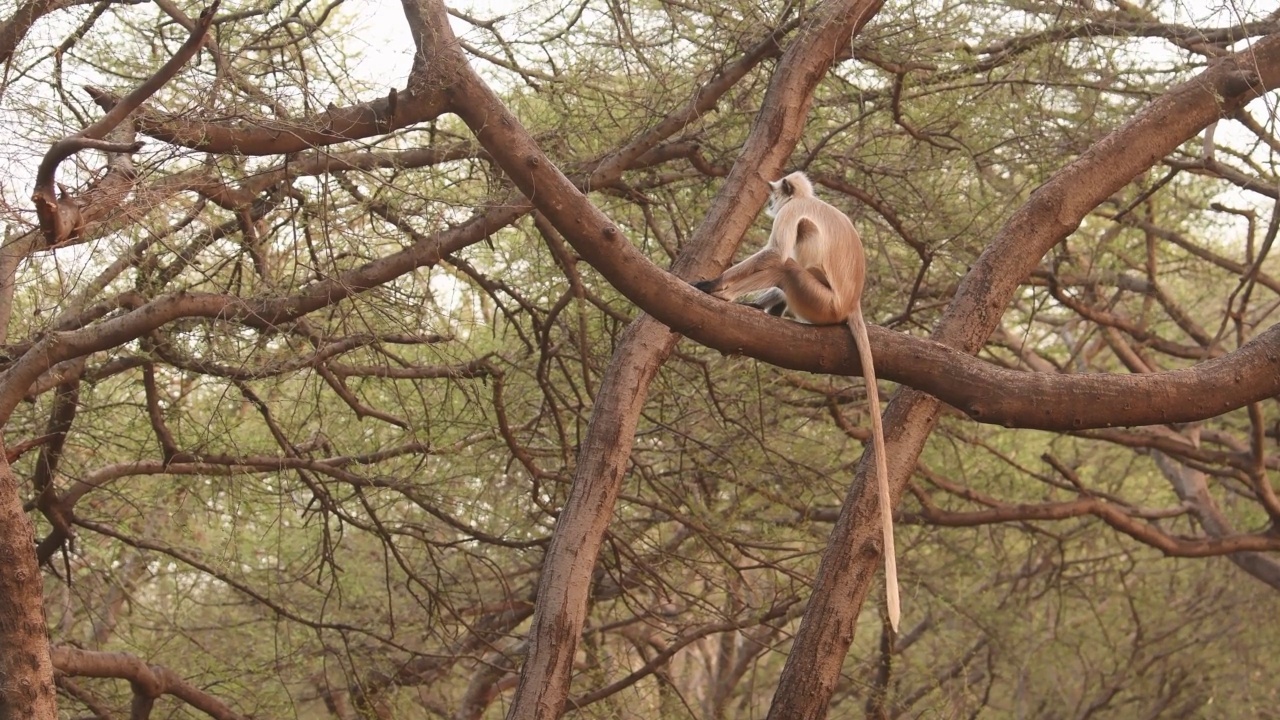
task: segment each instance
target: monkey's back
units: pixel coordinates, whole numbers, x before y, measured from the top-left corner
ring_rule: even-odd
[[[826,283],[840,300],[841,315],[849,315],[860,300],[865,280],[865,258],[860,236],[847,216],[837,208],[815,197],[793,198],[781,208],[777,218],[777,222],[792,222],[796,224],[796,240],[792,256],[798,264],[807,269],[821,271]]]

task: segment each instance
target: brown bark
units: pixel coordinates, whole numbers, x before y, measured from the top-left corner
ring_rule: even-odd
[[[1228,113],[1256,94],[1257,78],[1250,75],[1247,62],[1223,60],[1201,78],[1176,89],[1064,171],[1014,216],[968,279],[938,335],[970,353],[990,334],[1014,289],[1047,250],[1076,228],[1084,214],[1222,113]],[[814,596],[830,601],[811,614],[809,638],[819,638],[819,645],[792,656],[811,663],[783,684],[775,710],[785,716],[818,716],[824,712],[833,681],[852,636],[852,623],[871,580],[879,553],[877,540],[853,537],[855,527],[873,527],[875,500],[857,483],[835,534],[834,551],[824,565],[844,568],[836,590],[820,587]],[[512,143],[497,160],[528,194],[536,186],[542,199],[552,198],[544,212],[588,260],[645,310],[663,309],[662,295],[677,296],[682,290],[678,281],[644,276],[647,263],[625,243],[605,218],[556,185],[556,174],[530,144]],[[938,403],[920,393],[904,391],[890,414],[898,455],[916,457],[937,416]],[[1112,405],[1092,386],[1092,397],[1078,396],[1068,415],[1054,415],[1053,403],[1035,403],[1046,419],[1038,422],[1084,425],[1089,406],[1111,410],[1102,423],[1126,422],[1142,413],[1141,398],[1131,395]],[[1239,352],[1236,360],[1256,374],[1252,383],[1235,373],[1225,381],[1235,387],[1250,386],[1261,395],[1270,394],[1266,377],[1274,375],[1277,354],[1262,342]],[[1207,365],[1181,375],[1122,380],[1156,383],[1148,387],[1152,393],[1169,395],[1167,401],[1155,403],[1163,414],[1207,395],[1176,384],[1208,369],[1221,378],[1221,369]],[[977,393],[963,407],[984,420],[999,416],[1011,403],[988,400],[1010,396],[1008,381],[1028,377],[1010,372],[997,391]],[[833,365],[811,342],[780,342],[777,334],[765,332],[775,355],[797,346]],[[576,616],[560,616],[546,631],[571,640]],[[851,342],[838,330],[829,330],[833,339],[838,336],[847,352],[831,354],[851,369]],[[1034,383],[1092,383],[1092,378],[1032,377]],[[1256,53],[1264,69],[1275,43],[1264,39]],[[676,321],[674,327],[699,337],[706,328]],[[474,96],[458,95],[459,111],[466,118],[466,106],[480,101]],[[898,495],[910,463],[897,462]],[[495,139],[477,128],[482,141],[498,156]],[[593,511],[611,510],[610,497],[603,495]],[[573,600],[567,588],[558,588],[561,603]],[[723,326],[724,307],[708,334]],[[767,321],[738,310],[749,323]],[[938,355],[925,365],[947,367]],[[952,351],[930,344],[929,349],[948,356]],[[1170,416],[1162,415],[1146,422],[1168,422]],[[1214,99],[1215,93],[1226,100],[1221,107]],[[687,312],[687,298],[679,298]],[[842,607],[831,607],[833,597]]]
[[[89,0],[29,0],[16,9],[13,15],[0,22],[0,64],[7,64],[11,61],[15,49],[35,22],[45,15],[55,10],[72,5],[87,4]]]
[[[246,720],[243,716],[233,710],[222,701],[188,682],[166,667],[148,664],[140,658],[124,653],[90,651],[66,646],[54,646],[49,652],[54,666],[64,675],[128,680],[134,693],[133,707],[136,717],[140,709],[150,707],[156,698],[167,694],[177,698],[215,720]]]
[[[115,105],[99,120],[81,131],[54,144],[46,154],[38,170],[33,196],[41,229],[48,246],[52,247],[80,239],[85,223],[79,199],[68,195],[65,191],[59,197],[55,192],[56,171],[62,161],[83,149],[93,148],[109,152],[124,153],[137,152],[142,143],[127,144],[107,142],[103,139],[147,99],[172,79],[177,73],[196,53],[203,42],[219,4],[219,0],[214,0],[200,15],[187,40],[169,60],[150,77]]]
[[[653,315],[640,318],[625,334],[606,377],[581,455],[572,493],[548,556],[533,639],[548,646],[531,650],[519,698],[530,699],[533,716],[558,715],[588,596],[590,574],[622,480],[647,386],[678,340],[658,320],[727,352],[745,352],[785,366],[824,372],[858,373],[855,348],[843,329],[808,328],[707,299],[650,263],[557,172],[475,76],[467,75],[453,85],[449,100],[526,193],[535,198],[566,236],[608,279]],[[1013,286],[986,295],[989,279],[967,283],[956,303],[977,303],[953,314],[939,327],[939,337],[960,348],[871,329],[881,375],[931,392],[986,422],[1060,429],[1204,418],[1280,392],[1280,329],[1273,329],[1239,352],[1185,371],[1140,377],[1039,375],[998,369],[967,355],[986,337],[976,325],[973,342],[948,336],[946,331],[1001,315]],[[331,282],[311,285],[295,296],[247,301],[220,295],[176,294],[145,302],[139,297],[122,298],[123,314],[95,326],[54,334],[20,349],[24,355],[0,379],[0,415],[7,416],[34,379],[47,379],[54,364],[135,338],[178,317],[202,316],[266,327],[295,318],[436,260],[447,244],[481,236],[471,228],[457,234],[418,241],[411,250],[372,262]],[[707,219],[674,270],[679,275],[725,262],[764,198],[763,179],[776,176],[803,126],[808,99],[831,58],[810,51],[801,63],[789,54],[775,78],[782,100],[773,90],[742,157]],[[1096,201],[1070,193],[1087,181],[1080,179],[1033,198],[1046,217],[1015,217],[997,239],[1007,256],[989,253],[983,258],[1004,281],[1022,282],[1025,267],[1067,234]],[[898,443],[904,456],[929,434],[938,409],[937,402],[906,391],[900,397]],[[709,105],[705,97],[610,159],[618,172],[646,151],[651,138],[675,132]],[[848,630],[824,647],[837,672],[853,630],[852,624],[874,568],[855,577],[862,589],[851,604]],[[862,18],[854,16],[844,25],[810,28],[807,38],[844,39],[829,46],[841,49]],[[848,564],[876,562],[875,542],[848,545],[859,552]],[[418,21],[447,29],[442,7],[432,4]],[[835,538],[866,521],[849,509]],[[1236,73],[1213,90],[1235,102],[1225,90],[1248,77]],[[422,46],[447,45],[447,34],[423,35]],[[1079,510],[1106,516],[1106,505],[1099,502]],[[593,181],[614,173],[607,161],[592,176]],[[856,483],[851,495],[876,507]],[[516,218],[528,207],[510,209],[503,217]],[[151,690],[139,696],[139,706],[152,702]],[[443,58],[440,48],[421,57]],[[907,475],[900,461],[895,476]]]
[[[52,665],[50,660],[42,595],[42,578],[36,560],[33,525],[23,509],[17,478],[6,461],[0,460],[0,650],[0,720],[54,720],[57,716]]]
[[[585,617],[591,574],[625,473],[638,418],[651,381],[679,339],[651,318],[643,316],[628,328],[605,375],[577,465],[571,494],[561,514],[543,567],[529,650],[509,718],[558,718],[567,699],[571,665]],[[711,257],[722,267],[733,253],[734,240],[740,238],[763,202],[766,190],[763,180],[776,175],[802,132],[813,89],[854,33],[878,10],[880,2],[828,4],[801,33],[783,58],[742,156],[696,235],[674,268],[676,274],[706,266]],[[453,110],[462,117],[496,161],[567,239],[585,256],[600,256],[595,244],[622,245],[619,233],[547,159],[511,114],[476,75],[467,70],[457,84],[446,89]],[[434,28],[431,35],[442,45],[431,50],[432,58],[454,49],[443,7],[433,2],[421,10],[417,20]]]
[[[937,342],[868,326],[878,376],[927,392],[982,422],[1020,428],[1063,430],[1185,422],[1211,418],[1280,393],[1280,325],[1264,332],[1237,351],[1183,370],[1140,374],[1062,374],[1023,372],[1001,368]],[[59,362],[130,341],[179,317],[215,317],[263,328],[284,322],[376,286],[417,267],[433,265],[445,253],[466,246],[497,226],[517,218],[524,208],[512,207],[445,233],[290,296],[252,301],[221,295],[190,293],[161,296],[119,317],[79,330],[52,334],[36,345],[10,349],[22,358],[0,379],[0,420],[8,414],[36,379]],[[629,243],[615,242],[612,249],[591,251],[580,233],[574,245],[611,281],[656,318],[697,341],[730,354],[745,354],[788,369],[859,376],[856,347],[845,329],[808,326],[776,318],[744,306],[727,305],[690,288],[685,282],[644,260]]]
[[[295,120],[259,120],[254,126],[246,128],[239,123],[205,121],[170,115],[145,107],[139,109],[135,116],[138,129],[145,134],[163,142],[209,153],[258,156],[294,153],[384,134],[436,118],[442,109],[439,93],[428,89],[419,90],[391,91],[387,97],[347,107],[335,107],[317,115]],[[105,109],[113,108],[119,100],[115,95],[97,88],[88,88],[96,104]]]
[[[1032,271],[1046,252],[1075,230],[1085,215],[1115,192],[1219,117],[1227,116],[1280,80],[1280,35],[1271,35],[1255,44],[1250,51],[1218,60],[1198,77],[1174,87],[1049,180],[1007,222],[964,279],[933,337],[967,353],[975,353],[997,326],[1017,286]],[[817,576],[812,597],[788,658],[768,717],[775,718],[823,718],[854,633],[855,623],[879,562],[879,535],[874,522],[879,502],[863,462],[831,536]],[[939,400],[905,387],[896,394],[886,413],[886,439],[895,504],[938,417]],[[1274,367],[1277,356],[1272,354],[1266,363]]]
[[[1012,292],[1048,249],[1072,232],[1088,211],[1220,114],[1230,112],[1258,93],[1259,81],[1246,63],[1230,59],[1218,62],[1203,78],[1175,90],[1060,174],[1011,219],[967,281],[938,335],[969,354],[991,333]],[[544,570],[531,648],[511,717],[552,717],[559,713],[574,646],[585,611],[590,573],[616,494],[645,386],[673,344],[643,319],[626,335],[603,386],[568,504],[564,510]],[[677,280],[659,273],[623,239],[607,218],[593,208],[544,157],[516,121],[479,80],[469,73],[447,91],[454,111],[463,117],[504,170],[588,261],[641,307],[695,337],[713,337],[724,327],[725,306],[702,302]],[[783,716],[823,715],[879,554],[878,540],[854,536],[855,528],[872,527],[876,500],[855,482],[824,567],[839,566],[836,590],[822,584],[813,596],[828,601],[809,614],[808,644],[784,682],[774,709]],[[841,331],[779,326],[754,336],[769,339],[760,356],[785,357],[789,348],[805,348],[804,368],[853,370],[852,344]],[[890,433],[902,458],[892,465],[899,495],[908,471],[938,417],[938,401],[914,391],[903,391],[888,416],[895,423]],[[1019,407],[1020,419],[1038,415],[1031,423],[1082,426],[1090,409],[1107,405],[1090,378],[1072,378],[1064,383],[1088,385],[1091,396],[1077,396],[1066,414],[1055,413],[1062,404],[1037,402]],[[1008,381],[1029,378],[1045,387],[1065,381],[1061,376],[1039,377],[1009,372],[992,391],[972,394],[961,405],[977,417],[989,420],[1009,411],[1010,404],[990,401],[1010,395]],[[1152,394],[1168,394],[1153,422],[1165,421],[1189,403],[1188,389],[1172,387],[1191,375],[1144,378]],[[1259,342],[1235,358],[1256,375],[1250,390],[1266,396],[1277,355]],[[772,176],[778,164],[740,161],[724,190],[738,193],[739,207],[759,208],[756,188],[742,183],[743,166]],[[1119,413],[1096,418],[1101,424],[1130,421],[1144,412],[1129,391]],[[972,361],[942,345],[928,344],[935,368],[952,366],[942,356],[966,365]],[[826,356],[808,339],[824,333],[842,345]],[[795,330],[811,336],[804,341],[779,342],[779,334]],[[687,258],[696,257],[713,221],[709,219]],[[744,310],[731,310],[749,325],[767,321]],[[940,395],[956,378],[934,375]],[[729,349],[745,349],[753,332],[733,336],[744,344]],[[1259,44],[1259,59],[1271,52],[1267,40]],[[784,58],[779,77],[790,67]]]
[[[508,718],[559,718],[568,696],[571,666],[585,621],[592,571],[626,471],[639,416],[646,399],[649,385],[675,345],[676,337],[651,318],[643,317],[626,329],[603,379],[584,442],[581,447],[570,496],[562,510],[540,576],[534,620],[529,633],[529,648]]]

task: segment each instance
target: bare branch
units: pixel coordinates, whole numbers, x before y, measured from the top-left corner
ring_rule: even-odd
[[[334,107],[316,115],[292,120],[256,120],[251,124],[243,122],[204,121],[166,113],[143,107],[134,115],[140,131],[163,142],[209,153],[255,156],[293,153],[384,134],[436,118],[446,109],[442,93],[430,89],[399,91],[381,99],[346,107]],[[87,88],[94,101],[103,108],[114,108],[120,100],[109,92],[95,88]]]
[[[152,700],[163,695],[173,695],[195,709],[216,720],[247,720],[246,716],[236,713],[223,701],[193,685],[166,667],[148,664],[138,657],[125,653],[103,652],[84,650],[64,645],[53,645],[50,650],[53,665],[60,673],[75,677],[115,678],[130,681],[136,699]]]
[[[54,144],[46,154],[39,168],[33,198],[46,244],[51,247],[78,240],[83,232],[84,224],[79,201],[63,190],[61,199],[54,194],[57,167],[68,157],[81,150],[89,148],[118,153],[132,153],[140,149],[141,143],[122,144],[105,142],[103,139],[143,102],[171,80],[184,65],[196,54],[213,20],[220,0],[214,0],[200,15],[187,40],[171,58],[155,73],[114,106],[104,116],[87,128]]]

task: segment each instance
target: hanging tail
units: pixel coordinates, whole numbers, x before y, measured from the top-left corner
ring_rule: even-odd
[[[869,346],[867,330],[860,308],[856,308],[847,321],[857,345],[867,391],[869,410],[872,422],[873,448],[883,535],[883,551],[885,567],[886,607],[891,627],[894,633],[898,632],[901,611],[894,539],[892,511],[881,413],[873,361]]]

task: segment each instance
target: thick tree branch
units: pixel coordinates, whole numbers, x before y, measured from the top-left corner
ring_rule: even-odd
[[[1280,393],[1280,326],[1272,327],[1236,351],[1182,370],[1139,374],[1055,374],[1008,370],[937,343],[871,326],[869,331],[879,375],[935,396],[981,422],[1028,429],[1068,430],[1195,421],[1216,416]],[[843,328],[818,328],[775,318],[756,310],[713,300],[645,261],[629,244],[619,243],[621,254],[637,256],[636,270],[650,274],[660,292],[649,305],[655,317],[666,320],[689,337],[727,353],[748,355],[784,368],[858,376],[855,345]],[[223,295],[188,293],[162,296],[144,304],[126,303],[130,313],[75,331],[54,333],[17,351],[22,355],[0,378],[0,417],[12,409],[6,398],[11,391],[19,401],[34,380],[58,362],[114,347],[183,317],[202,317],[241,322],[264,330],[296,318],[339,298],[309,289],[295,296],[253,301]],[[420,250],[409,249],[352,272],[346,290],[374,286],[388,270],[377,265],[397,267],[403,262],[432,264]],[[243,377],[308,366],[328,351],[273,367],[233,373],[211,366],[209,372]]]
[[[142,143],[127,144],[107,142],[103,139],[147,99],[172,79],[177,73],[196,53],[203,42],[220,0],[214,0],[201,14],[187,40],[165,64],[145,81],[117,103],[99,120],[76,134],[55,143],[46,154],[38,169],[33,197],[41,229],[50,247],[80,239],[85,224],[80,201],[63,191],[62,198],[55,194],[55,180],[57,168],[66,158],[83,149],[93,148],[107,152],[124,153],[137,152]]]
[[[1218,118],[1228,116],[1280,81],[1280,35],[1273,34],[1254,44],[1250,50],[1215,61],[1197,77],[1172,88],[1047,181],[1008,220],[965,277],[934,334],[935,339],[967,353],[975,353],[999,325],[1013,293],[1049,250],[1073,232],[1088,213]],[[769,718],[819,718],[824,712],[854,632],[854,622],[873,581],[881,549],[873,521],[883,501],[869,481],[869,465],[864,461],[846,498],[818,572],[813,596],[788,658]],[[901,389],[887,408],[885,422],[893,501],[902,494],[915,463],[939,416],[939,401],[918,391]],[[1273,369],[1278,356],[1272,356],[1265,365]]]
[[[538,608],[530,635],[530,648],[509,718],[554,718],[566,702],[570,667],[585,616],[589,578],[616,500],[646,389],[677,340],[650,319],[644,317],[628,328],[598,393],[603,401],[594,408],[587,438],[583,441],[571,495],[560,515],[539,586]],[[776,175],[802,131],[813,89],[852,37],[879,9],[880,2],[831,2],[819,8],[783,58],[739,162],[730,175],[688,249],[675,264],[675,273],[726,262],[768,193],[765,181]],[[604,272],[610,281],[635,301],[634,291],[652,295],[679,283],[640,257],[608,219],[594,207],[550,161],[516,119],[477,75],[465,68],[458,81],[447,89],[451,104],[508,176],[580,253],[600,269],[604,259],[629,250],[636,269],[652,278],[664,278],[655,286],[637,276],[620,283],[616,274]],[[440,43],[419,57],[457,53],[442,4],[435,2],[405,3],[410,21],[433,26],[419,34]],[[677,114],[673,128],[693,117]]]
[[[432,87],[417,91],[391,91],[386,98],[345,107],[333,107],[319,114],[294,120],[258,119],[251,121],[207,121],[166,113],[144,107],[134,115],[139,131],[163,142],[209,153],[254,156],[294,153],[384,134],[436,118],[443,112],[442,94]],[[94,101],[105,109],[113,109],[120,100],[114,95],[98,88],[87,88]]]
[[[1272,329],[1234,353],[1185,370],[1147,375],[1044,375],[1000,369],[938,343],[905,337],[871,326],[871,342],[879,375],[937,396],[982,422],[1035,429],[1071,429],[1187,421],[1212,417],[1280,392],[1280,330]],[[496,101],[452,92],[465,105],[472,106],[477,132],[498,162],[559,228],[578,252],[633,302],[680,333],[723,352],[748,355],[785,368],[849,375],[860,375],[855,344],[843,328],[815,328],[772,318],[743,306],[728,306],[701,293],[649,262],[532,144],[509,142],[510,126],[500,123],[481,124],[497,112]],[[1161,158],[1148,135],[1153,127],[1166,128],[1171,117],[1185,124],[1184,111],[1197,110],[1206,124],[1218,112],[1232,111],[1216,104],[1213,87],[1234,107],[1257,94],[1244,59],[1223,59],[1202,78],[1182,85],[1085,155],[1121,185],[1128,179],[1116,174],[1110,158],[1122,156],[1132,174]],[[1070,193],[1053,193],[1042,187],[1002,232],[1004,256],[1021,258],[1025,270],[1003,274],[995,287],[1008,296],[1046,250],[1073,230],[1088,211],[1107,198],[1078,163],[1064,170],[1076,188]],[[1280,37],[1273,36],[1259,43],[1255,51],[1272,75],[1280,71]],[[1022,241],[1030,228],[1043,228],[1050,233],[1028,249]],[[990,307],[970,308],[980,319],[999,317]],[[997,279],[990,269],[980,265],[974,269],[989,283]],[[987,251],[987,261],[1003,256]]]
[[[33,524],[24,510],[20,497],[20,484],[9,463],[0,459],[0,558],[5,559],[0,569],[0,597],[4,604],[4,621],[0,623],[0,672],[0,717],[55,720],[57,713],[52,667],[50,663],[47,626],[42,601],[42,586],[40,570],[33,547],[35,540]]]
[[[54,645],[50,650],[54,667],[61,673],[71,676],[123,679],[130,682],[135,695],[135,708],[140,698],[145,702],[166,694],[179,698],[193,708],[217,720],[247,720],[219,699],[195,686],[164,666],[152,665],[135,656],[123,653],[89,651],[63,645]]]

